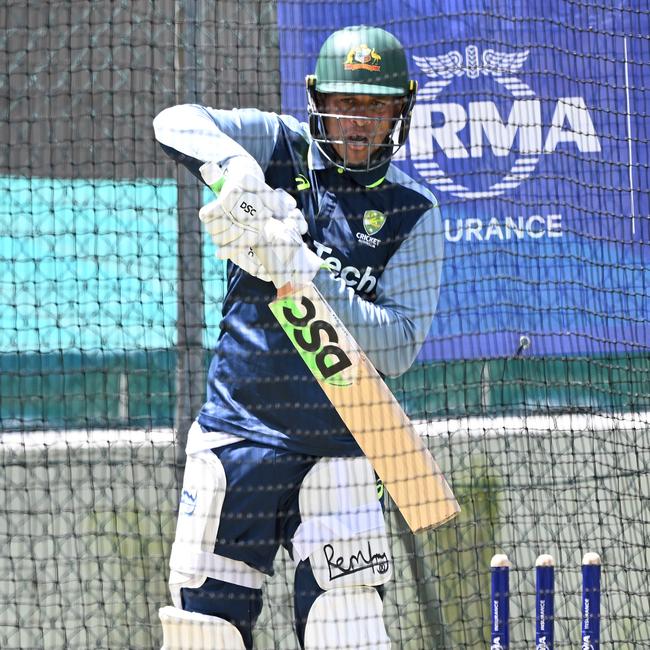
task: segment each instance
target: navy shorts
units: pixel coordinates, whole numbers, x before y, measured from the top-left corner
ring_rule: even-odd
[[[269,575],[273,575],[273,562],[280,545],[284,546],[293,557],[291,539],[300,523],[298,498],[301,482],[319,458],[269,447],[250,441],[242,441],[212,450],[220,459],[226,473],[227,487],[218,529],[214,553],[243,562]],[[208,578],[200,588],[181,588],[181,598],[183,609],[210,615],[229,621],[238,628],[247,648],[252,648],[252,629],[262,609],[262,592],[258,590]],[[314,578],[308,561],[302,561],[297,566],[294,581],[294,609],[296,630],[301,646],[304,635],[304,625],[313,601],[323,592]]]
[[[213,450],[221,460],[226,475],[227,487],[215,547],[216,554],[242,561],[271,576],[273,572],[273,562],[280,544],[291,553],[291,540],[300,522],[298,499],[300,486],[305,476],[317,461],[318,457],[303,455],[249,441],[242,441]]]

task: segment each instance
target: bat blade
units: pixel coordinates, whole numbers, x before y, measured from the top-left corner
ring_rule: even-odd
[[[278,299],[269,304],[270,308],[379,476],[413,533],[439,526],[460,513],[460,507],[439,467],[400,405],[358,344],[314,285],[310,284],[290,292],[284,291]]]

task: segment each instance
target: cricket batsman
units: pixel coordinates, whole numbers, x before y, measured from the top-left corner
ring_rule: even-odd
[[[382,588],[392,577],[392,561],[375,475],[367,459],[269,309],[279,287],[313,282],[382,375],[399,376],[412,365],[430,328],[438,300],[443,252],[443,234],[438,206],[432,194],[398,169],[391,160],[407,139],[417,86],[409,77],[404,49],[394,36],[378,27],[354,26],[335,31],[321,47],[314,74],[306,78],[308,122],[251,108],[219,110],[197,105],[180,105],[163,110],[154,120],[155,135],[165,152],[205,183],[207,168],[218,197],[200,210],[199,216],[215,244],[217,256],[228,261],[221,330],[209,371],[206,401],[188,435],[187,458],[175,540],[170,557],[170,588],[173,605],[160,609],[165,650],[208,648],[238,650],[253,648],[253,628],[262,608],[262,585],[282,544],[295,562],[294,606],[296,634],[304,650],[390,649],[382,614]]]

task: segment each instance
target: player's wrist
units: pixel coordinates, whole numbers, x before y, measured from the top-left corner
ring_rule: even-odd
[[[199,172],[206,183],[218,197],[226,182],[246,189],[266,186],[264,173],[258,163],[249,155],[236,155],[224,161],[208,161],[200,167]]]
[[[266,185],[265,180],[264,173],[260,166],[255,159],[248,155],[236,155],[221,163],[226,179],[231,179],[236,182],[242,179],[253,179],[262,186]]]

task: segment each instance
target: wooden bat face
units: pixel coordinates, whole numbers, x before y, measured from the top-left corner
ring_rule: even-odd
[[[352,336],[313,284],[294,290],[283,289],[281,297],[271,303],[270,308],[327,396],[384,483],[393,500],[413,532],[435,527],[454,517],[460,508],[440,469],[401,407]]]

